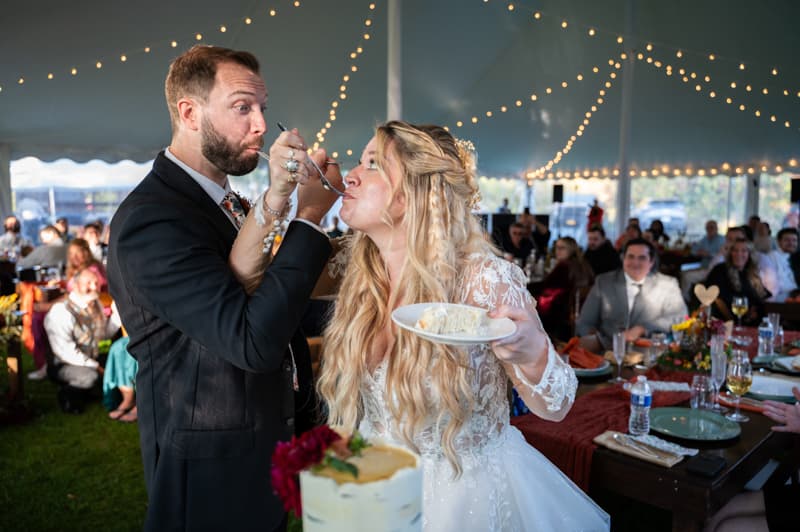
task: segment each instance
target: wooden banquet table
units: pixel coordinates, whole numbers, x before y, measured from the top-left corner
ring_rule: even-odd
[[[522,432],[528,442],[540,451],[600,504],[609,503],[607,510],[612,514],[612,526],[623,513],[614,510],[625,508],[632,501],[658,508],[663,511],[642,511],[638,518],[650,519],[650,523],[636,522],[646,529],[664,528],[665,512],[671,516],[671,528],[675,531],[701,530],[705,522],[737,493],[741,492],[746,483],[773,458],[793,456],[795,464],[800,460],[800,436],[770,431],[773,422],[758,412],[746,412],[751,421],[740,424],[741,434],[735,439],[722,442],[675,441],[699,449],[701,453],[722,457],[726,464],[723,470],[713,477],[700,476],[687,471],[688,457],[669,469],[610,450],[594,443],[592,439],[607,430],[626,432],[629,412],[629,395],[621,386],[608,382],[605,376],[581,382],[573,408],[564,420],[556,423],[543,420],[532,414],[514,417],[511,422]],[[689,392],[654,392],[653,407],[674,406],[688,406]],[[693,374],[688,372],[670,372],[654,368],[648,372],[648,379],[689,381]],[[787,332],[786,343],[800,338],[800,332]],[[632,377],[632,370],[625,369],[623,376]],[[746,330],[749,337],[754,331]]]

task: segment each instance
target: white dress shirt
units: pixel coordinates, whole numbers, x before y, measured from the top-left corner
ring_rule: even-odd
[[[60,301],[52,306],[45,316],[44,325],[53,353],[62,363],[78,366],[93,368],[97,368],[99,364],[96,360],[87,357],[78,347],[73,336],[75,317],[67,310],[67,301]],[[112,317],[106,321],[106,329],[102,331],[95,331],[98,340],[111,338],[120,327],[120,321],[117,313],[112,313]],[[87,306],[87,302],[73,291],[67,297],[81,310]]]
[[[626,284],[626,290],[628,306],[629,313],[633,307],[635,298],[637,294],[639,294],[644,283],[644,279],[640,282],[634,281],[628,274],[623,272],[625,278]]]

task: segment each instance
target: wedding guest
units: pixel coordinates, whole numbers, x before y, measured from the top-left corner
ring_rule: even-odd
[[[711,260],[720,250],[726,239],[720,235],[718,231],[718,223],[714,220],[708,220],[705,225],[705,235],[699,240],[693,244],[691,250],[693,255],[697,256],[702,258],[702,268],[708,268]]]
[[[75,274],[73,286],[66,299],[55,303],[44,318],[44,325],[53,355],[54,367],[48,370],[58,380],[70,387],[61,389],[59,395],[59,403],[63,410],[75,413],[81,412],[82,391],[90,390],[98,382],[100,362],[98,358],[100,340],[111,338],[121,326],[117,315],[110,318],[105,315],[99,299],[99,281],[97,275],[89,269],[84,269]]]
[[[537,302],[537,309],[544,328],[552,338],[567,340],[572,336],[573,315],[576,304],[582,304],[593,282],[594,276],[590,267],[584,259],[576,241],[570,237],[562,237],[557,240],[554,247],[556,263],[555,267],[541,282],[537,284],[533,294]]]
[[[623,252],[622,251],[628,241],[635,239],[642,239],[642,231],[637,221],[636,223],[629,223],[626,227],[624,231],[617,239],[614,246],[619,252]]]
[[[298,326],[315,283],[331,252],[330,240],[319,225],[337,197],[323,188],[308,158],[313,156],[334,186],[342,186],[337,166],[327,164],[324,149],[308,154],[306,142],[294,128],[279,134],[269,151],[271,185],[246,214],[246,205],[231,189],[228,175],[245,175],[256,169],[267,129],[264,114],[268,94],[256,59],[251,53],[198,44],[174,59],[167,75],[165,92],[173,131],[169,147],[155,157],[152,170],[123,201],[112,220],[108,267],[111,291],[130,337],[128,350],[139,364],[136,387],[138,423],[148,501],[144,530],[284,530],[287,518],[270,484],[270,459],[276,443],[310,427],[317,419],[308,346]],[[253,226],[254,243],[242,250],[259,271],[252,285],[227,262],[241,224]],[[279,251],[272,257],[272,245],[298,183],[296,220],[289,224]]]
[[[93,270],[98,278],[99,288],[100,292],[107,292],[108,288],[107,277],[105,268],[102,263],[95,259],[90,250],[88,242],[82,238],[73,238],[67,245],[67,260],[65,272],[68,283],[71,282],[77,272],[88,268]]]
[[[761,274],[763,285],[773,294],[768,301],[784,302],[789,296],[794,296],[798,286],[792,263],[792,256],[798,252],[798,230],[794,228],[783,228],[777,234],[777,249],[767,254],[766,259],[770,266],[770,270],[768,275]]]
[[[82,238],[88,243],[91,254],[97,262],[102,263],[106,256],[107,247],[101,240],[102,229],[97,222],[86,224],[83,229]]]
[[[336,216],[332,216],[331,221],[331,225],[326,232],[330,238],[337,238],[342,236],[343,232],[339,226],[339,218]]]
[[[602,224],[604,213],[604,209],[600,206],[596,197],[593,202],[590,206],[587,216],[587,231],[590,231],[592,227],[598,225],[602,226]]]
[[[507,214],[511,213],[511,210],[509,206],[509,199],[507,198],[503,198],[501,205],[497,208],[497,213],[502,214]]]
[[[704,529],[705,532],[794,532],[798,525],[796,505],[800,497],[800,485],[795,481],[790,484],[768,485],[762,490],[742,492],[734,497],[714,515]],[[800,388],[793,387],[792,392],[796,400],[794,404],[781,403],[768,400],[764,402],[764,415],[780,424],[772,427],[772,431],[800,434]]]
[[[670,236],[665,233],[663,222],[659,219],[653,219],[648,229],[652,236],[653,242],[658,246],[662,248],[668,246],[670,240]]]
[[[532,239],[525,236],[525,228],[520,222],[515,222],[508,226],[507,232],[502,240],[501,244],[503,251],[509,254],[521,264],[524,264],[534,250],[534,244]]]
[[[55,220],[54,226],[59,230],[62,239],[66,244],[71,240],[72,236],[69,231],[69,222],[68,218],[64,217],[60,217]]]
[[[600,352],[611,349],[613,334],[623,330],[627,341],[634,341],[653,332],[668,332],[673,319],[686,316],[687,309],[676,279],[655,271],[655,248],[652,243],[640,238],[628,241],[623,250],[622,268],[597,276],[582,308],[576,326],[576,335],[581,336],[581,345],[592,352]]]
[[[748,311],[741,319],[741,324],[745,326],[758,326],[765,313],[764,302],[772,295],[764,285],[760,276],[758,267],[753,257],[754,250],[752,244],[744,239],[736,241],[730,248],[724,262],[715,266],[710,272],[705,281],[705,286],[715,285],[719,287],[720,293],[712,308],[712,315],[727,321],[736,319],[731,312],[733,296],[746,296],[748,303]]]
[[[50,267],[60,266],[64,264],[66,257],[66,247],[57,228],[51,225],[47,225],[39,231],[39,237],[42,244],[36,247],[27,255],[17,262],[18,268],[30,268],[35,266]]]
[[[0,252],[3,256],[16,258],[22,255],[23,248],[31,246],[31,242],[22,236],[21,231],[21,225],[18,219],[14,216],[8,216],[4,221],[4,233],[0,238]]]
[[[137,421],[138,415],[135,400],[135,381],[139,363],[126,351],[130,339],[125,333],[122,338],[117,339],[110,347],[103,374],[103,392],[104,402],[110,409],[108,418],[125,423],[131,423]]]
[[[379,127],[361,155],[361,163],[347,174],[348,187],[339,215],[355,232],[346,250],[349,255],[333,316],[325,334],[319,389],[329,409],[329,423],[351,430],[357,426],[367,438],[379,437],[408,446],[421,454],[424,473],[422,527],[426,532],[453,530],[543,530],[555,527],[567,530],[609,530],[608,516],[536,450],[510,425],[506,383],[510,377],[532,413],[553,421],[562,419],[572,404],[576,384],[573,371],[559,359],[542,328],[522,270],[497,256],[486,240],[478,219],[471,212],[478,194],[473,155],[441,127],[391,121]],[[465,347],[434,343],[392,324],[391,313],[400,306],[423,302],[465,303],[488,309],[490,317],[512,319],[516,331],[502,340]]]
[[[601,225],[592,225],[587,234],[587,248],[583,255],[586,261],[592,269],[594,274],[597,275],[617,269],[621,266],[620,254],[606,237],[606,233]]]

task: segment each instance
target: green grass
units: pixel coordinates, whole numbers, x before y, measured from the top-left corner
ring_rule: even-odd
[[[111,421],[99,401],[88,404],[85,412],[80,415],[63,414],[57,405],[55,384],[47,380],[35,382],[25,379],[25,400],[34,415],[24,424],[0,425],[0,530],[17,531],[142,530],[147,501],[144,483],[137,425]],[[24,373],[33,369],[31,356],[24,355]],[[0,393],[4,393],[7,383],[4,375],[0,380]]]

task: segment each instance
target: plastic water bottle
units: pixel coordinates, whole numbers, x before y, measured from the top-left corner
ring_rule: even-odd
[[[774,332],[771,323],[767,317],[764,317],[758,329],[758,357],[768,357],[772,355],[773,351],[773,344]]]
[[[643,435],[649,433],[650,425],[649,413],[652,401],[652,393],[645,376],[641,375],[637,378],[631,389],[631,407],[628,430],[629,434],[636,436]]]

